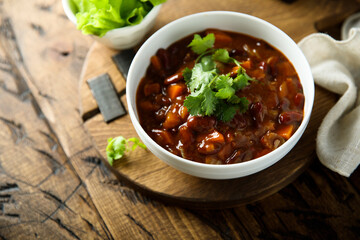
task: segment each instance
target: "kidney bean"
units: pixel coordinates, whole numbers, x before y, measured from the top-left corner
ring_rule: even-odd
[[[168,71],[171,69],[171,60],[170,55],[168,51],[162,48],[158,50],[156,55],[160,58],[162,63],[163,63],[165,70]]]
[[[279,116],[278,120],[280,124],[289,124],[295,122],[300,122],[303,118],[303,114],[295,111],[286,111],[288,112],[283,112],[279,114]]]
[[[261,61],[259,64],[259,68],[265,73],[269,73],[270,71],[270,67],[268,65],[265,61]]]
[[[259,124],[263,122],[266,111],[265,108],[262,103],[258,102],[254,103],[253,102],[250,106],[250,113],[253,119],[254,120]]]
[[[176,73],[170,76],[165,79],[164,84],[167,85],[174,83],[176,83],[184,79],[182,72],[177,72],[179,73]]]
[[[206,117],[194,116],[190,116],[187,120],[187,125],[194,130],[198,132],[203,132],[208,131],[214,128],[216,121],[214,117]]]
[[[304,104],[304,95],[301,93],[297,93],[294,97],[294,102],[295,106],[300,107],[302,108]]]
[[[191,130],[187,125],[183,125],[179,127],[179,133],[178,131],[179,137],[183,145],[188,145],[193,143],[195,139],[194,138],[193,132]]]

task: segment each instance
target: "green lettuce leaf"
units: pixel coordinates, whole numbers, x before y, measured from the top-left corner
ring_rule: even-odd
[[[92,34],[101,37],[105,35],[110,30],[117,28],[139,24],[154,6],[159,5],[167,0],[72,0],[72,8],[77,10],[76,14],[77,24],[77,28],[81,30],[85,34]]]

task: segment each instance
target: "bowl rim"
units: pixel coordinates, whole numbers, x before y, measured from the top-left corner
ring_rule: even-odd
[[[310,66],[304,54],[298,46],[287,34],[277,27],[266,21],[257,17],[243,13],[228,11],[207,11],[188,15],[171,22],[162,27],[146,40],[137,52],[130,66],[126,85],[126,89],[130,89],[129,88],[136,62],[143,56],[139,56],[144,49],[150,47],[152,41],[159,35],[161,36],[167,29],[189,19],[211,14],[212,15],[236,15],[236,17],[243,17],[267,26],[287,40],[287,42],[294,46],[303,59],[301,61],[307,66],[304,66],[309,74],[309,88],[306,96],[304,91],[305,97],[310,99],[309,103],[306,110],[304,104],[304,114],[303,119],[299,127],[293,135],[283,144],[278,148],[260,157],[244,162],[229,164],[216,165],[197,162],[180,157],[170,152],[163,148],[148,135],[140,124],[135,112],[137,111],[136,106],[132,106],[130,97],[133,96],[127,92],[126,97],[130,117],[136,131],[140,137],[140,138],[145,137],[147,142],[150,142],[156,149],[158,151],[188,166],[192,166],[210,170],[220,170],[241,168],[245,167],[249,170],[255,168],[266,159],[271,160],[267,162],[266,166],[260,170],[245,175],[252,174],[263,170],[280,160],[287,154],[288,154],[301,137],[305,130],[310,119],[311,113],[313,108],[315,92],[315,88]],[[277,159],[276,155],[280,155],[287,148],[289,148],[281,158]],[[138,85],[137,83],[134,90],[135,99]],[[160,159],[169,164],[167,160]],[[178,40],[174,40],[171,44]],[[284,52],[283,54],[288,57]]]

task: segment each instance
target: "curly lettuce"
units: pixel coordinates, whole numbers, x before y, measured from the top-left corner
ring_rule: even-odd
[[[117,28],[139,24],[154,6],[164,3],[167,0],[70,0],[72,1],[71,5],[77,20],[77,28],[81,30],[85,34],[90,34],[102,37],[110,30]]]

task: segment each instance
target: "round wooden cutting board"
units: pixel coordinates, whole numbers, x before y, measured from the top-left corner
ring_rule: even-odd
[[[133,127],[128,114],[109,123],[105,123],[101,114],[97,110],[97,104],[93,97],[86,80],[100,75],[104,73],[108,73],[126,109],[125,93],[125,81],[111,58],[117,52],[95,43],[89,51],[81,78],[81,109],[82,115],[85,119],[84,124],[107,165],[115,173],[118,178],[136,189],[156,199],[188,207],[199,208],[225,208],[247,203],[258,200],[276,192],[291,182],[301,174],[315,156],[315,140],[316,132],[321,121],[328,110],[333,105],[334,97],[321,89],[317,88],[313,113],[309,125],[302,138],[291,152],[276,164],[256,174],[232,180],[211,180],[194,177],[181,172],[169,166],[153,155],[150,151],[139,148],[128,154],[124,159],[115,162],[114,166],[110,167],[107,163],[105,150],[108,138],[121,135],[127,138],[132,137],[138,137]]]
[[[127,138],[132,137],[138,137],[127,114],[106,124],[87,83],[88,80],[106,73],[109,75],[122,103],[126,109],[125,90],[125,80],[114,63],[111,57],[119,53],[95,42],[89,51],[82,70],[80,85],[80,104],[81,114],[84,120],[84,125],[98,150],[103,157],[103,161],[121,181],[141,192],[155,199],[191,208],[228,208],[258,200],[275,193],[291,182],[304,171],[311,161],[316,158],[315,149],[315,139],[318,127],[327,112],[333,105],[337,97],[316,86],[316,94],[313,113],[306,131],[300,140],[290,153],[274,165],[256,174],[232,180],[211,180],[194,177],[181,172],[167,165],[148,151],[139,148],[128,154],[120,161],[116,161],[112,168],[107,163],[105,150],[108,138],[121,135]],[[271,1],[271,5],[279,9],[279,14],[269,15],[263,5],[265,1],[255,1],[246,8],[236,1],[232,1],[233,5],[239,8],[227,9],[228,4],[216,1],[216,8],[206,4],[199,4],[206,2],[201,0],[197,1],[195,9],[187,8],[186,1],[168,1],[162,9],[157,20],[156,29],[177,18],[195,12],[220,9],[249,13],[256,12],[256,16],[260,17],[275,24],[286,32],[296,41],[315,31],[314,23],[328,23],[327,19],[333,14],[332,9],[325,8],[327,1],[309,2],[313,6],[306,9],[294,6],[299,2],[288,4],[279,1]],[[339,5],[337,14],[339,14],[344,5]],[[304,23],[300,31],[298,22]],[[180,8],[184,8],[183,13],[175,10]],[[309,12],[308,9],[316,9]]]

